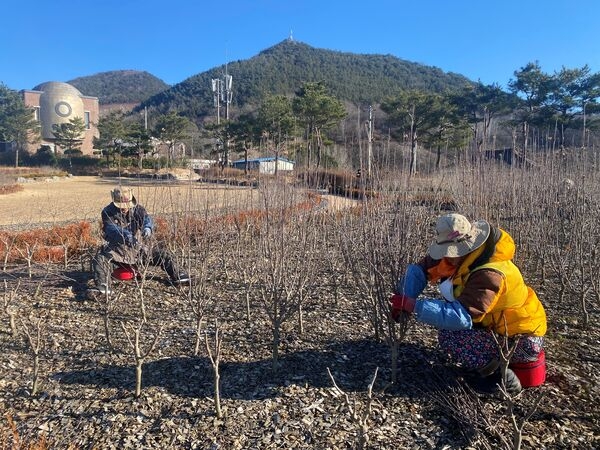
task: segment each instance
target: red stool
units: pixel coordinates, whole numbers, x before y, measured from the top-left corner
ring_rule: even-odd
[[[531,362],[521,363],[513,363],[509,364],[509,368],[512,369],[524,388],[539,386],[545,382],[546,374],[546,368],[545,353],[542,348],[537,360]]]
[[[131,266],[117,266],[112,273],[112,277],[118,280],[126,281],[134,279],[136,277],[136,273],[135,269]]]

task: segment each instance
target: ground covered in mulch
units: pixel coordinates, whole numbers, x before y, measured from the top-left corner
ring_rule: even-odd
[[[369,449],[435,449],[502,448],[502,439],[512,440],[505,401],[495,398],[479,398],[462,383],[459,374],[436,348],[436,333],[432,328],[413,324],[400,348],[399,382],[390,386],[390,346],[375,340],[354,292],[342,287],[338,297],[324,272],[322,285],[311,292],[304,306],[304,329],[301,333],[295,318],[284,324],[278,369],[272,369],[270,325],[259,304],[250,304],[251,319],[246,318],[244,287],[217,270],[211,280],[204,328],[211,347],[217,326],[223,337],[220,367],[222,419],[215,415],[213,369],[203,340],[198,356],[193,356],[195,328],[185,289],[164,284],[159,270],[143,289],[147,319],[140,336],[142,351],[148,349],[160,328],[156,346],[143,365],[143,388],[140,398],[134,397],[135,377],[133,352],[120,323],[139,323],[141,301],[134,283],[121,283],[116,288],[109,324],[112,348],[107,344],[104,322],[106,299],[86,295],[90,275],[75,261],[67,270],[58,266],[34,267],[31,279],[22,266],[0,274],[4,285],[5,310],[0,317],[0,406],[5,446],[14,440],[8,429],[9,417],[22,440],[35,443],[44,435],[52,448],[71,448],[326,449],[358,448],[359,427],[342,395],[334,390],[327,368],[340,388],[347,393],[350,407],[360,416],[365,410],[368,388],[377,370],[368,422]],[[600,359],[597,315],[592,315],[594,325],[583,328],[575,311],[565,310],[548,300],[549,328],[547,347],[548,381],[543,387],[524,391],[516,400],[515,415],[521,422],[539,395],[544,395],[523,428],[523,448],[599,448],[600,440],[598,404]],[[43,318],[39,393],[31,396],[33,357],[23,333],[23,323],[31,329],[38,318]],[[8,312],[18,312],[16,337],[11,335]]]

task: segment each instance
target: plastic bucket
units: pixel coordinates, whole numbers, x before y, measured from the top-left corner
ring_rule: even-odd
[[[112,277],[118,280],[124,280],[122,281],[132,280],[136,275],[135,270],[130,266],[120,266],[115,269],[112,273]]]
[[[545,382],[546,374],[546,363],[544,350],[542,349],[537,360],[524,363],[511,363],[509,366],[518,378],[523,388],[524,387],[533,387],[541,385]]]

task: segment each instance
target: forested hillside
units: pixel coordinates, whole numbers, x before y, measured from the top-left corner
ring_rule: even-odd
[[[90,76],[80,77],[67,82],[76,87],[81,93],[85,95],[98,97],[100,105],[120,103],[133,103],[137,104],[167,89],[170,86],[158,78],[144,71],[124,70],[119,70],[100,73]]]
[[[332,95],[342,100],[359,104],[377,103],[387,96],[397,93],[401,89],[418,89],[426,91],[437,92],[463,87],[471,82],[462,75],[446,73],[437,68],[403,60],[391,55],[365,55],[314,48],[301,42],[286,40],[247,60],[231,62],[227,66],[227,73],[233,77],[233,94],[232,107],[239,110],[259,104],[266,94],[292,94],[306,81],[322,81]],[[163,113],[173,109],[191,118],[199,118],[213,113],[213,96],[211,88],[211,79],[222,78],[225,69],[224,65],[193,76],[147,100],[144,104]]]

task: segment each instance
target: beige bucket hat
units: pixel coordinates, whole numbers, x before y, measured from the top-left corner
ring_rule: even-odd
[[[433,259],[441,259],[444,257],[460,257],[464,256],[480,247],[486,240],[490,234],[490,226],[488,222],[481,220],[471,223],[465,216],[458,214],[452,213],[441,216],[437,219],[436,226],[436,237],[429,247],[428,252]]]
[[[132,188],[126,188],[118,187],[111,191],[112,201],[115,206],[122,209],[131,208],[136,204],[136,200],[131,189]]]

